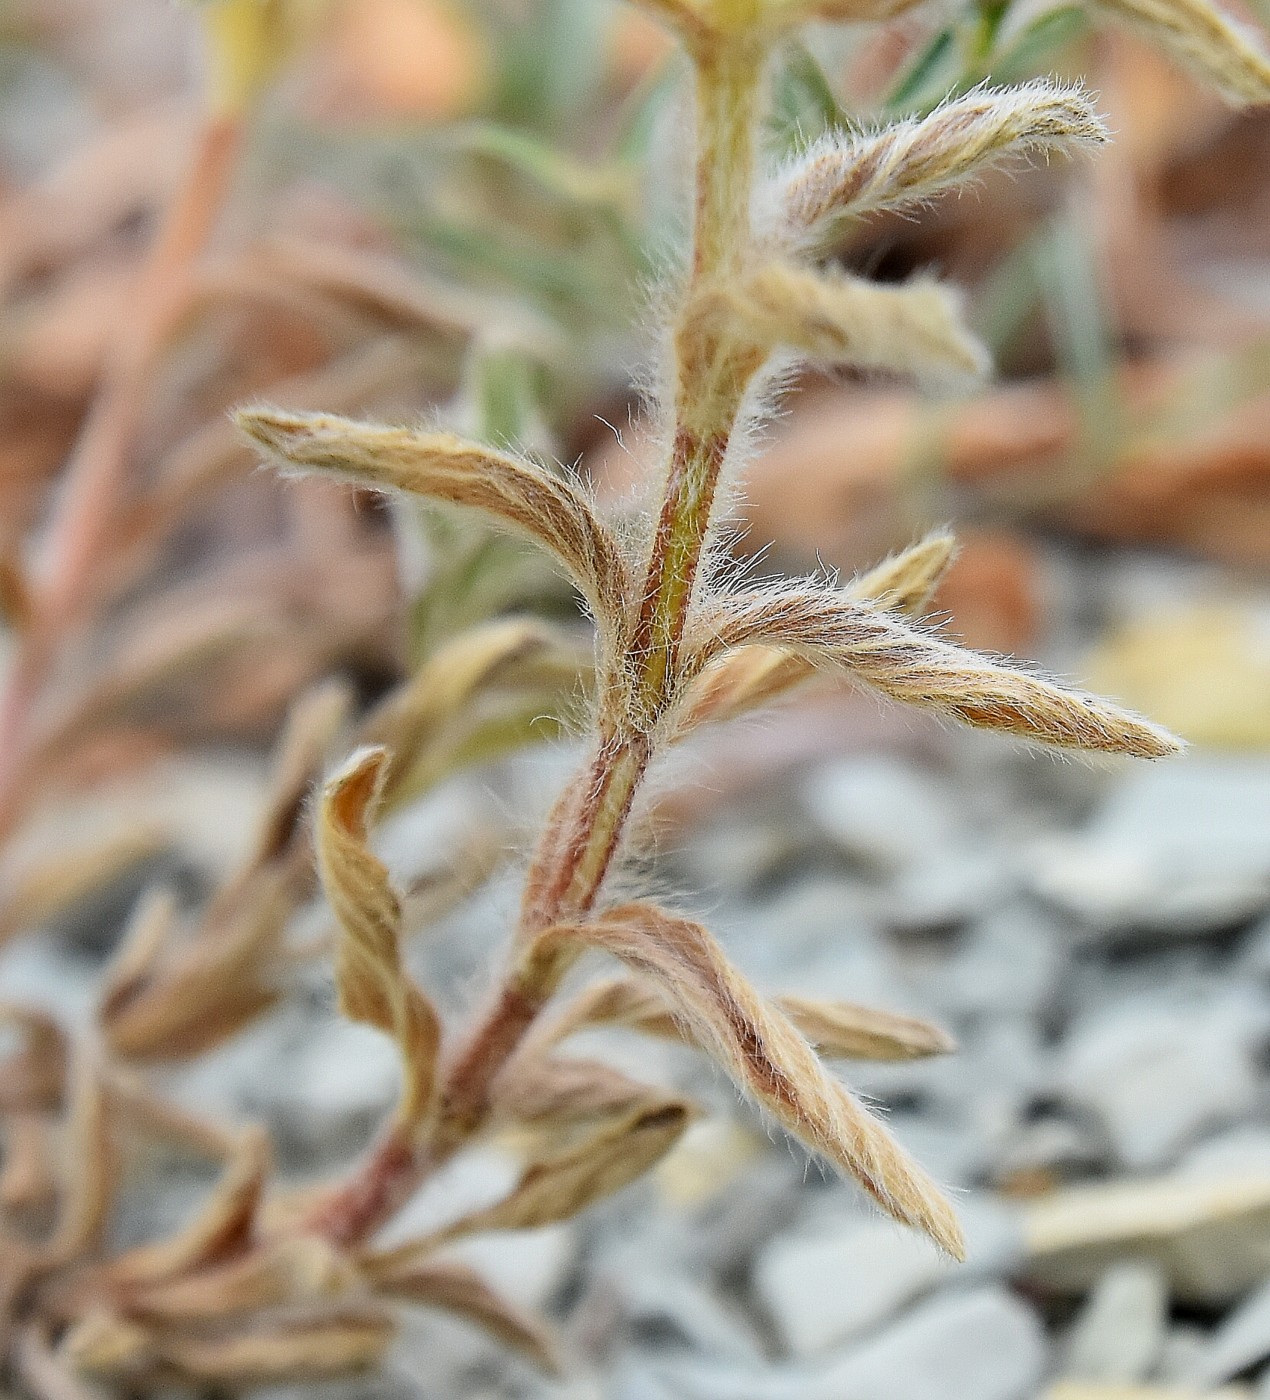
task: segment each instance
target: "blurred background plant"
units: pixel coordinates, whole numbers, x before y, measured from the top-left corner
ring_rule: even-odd
[[[640,13],[593,0],[452,4],[423,0],[234,0],[182,8],[151,0],[8,0],[0,14],[0,292],[5,310],[0,383],[0,569],[9,653],[0,720],[0,937],[44,931],[114,960],[105,982],[12,1011],[16,1047],[0,1083],[7,1123],[0,1208],[19,1238],[59,1221],[57,1247],[94,1256],[111,1230],[105,1209],[117,1152],[128,1151],[143,1196],[159,1151],[230,1164],[211,1204],[169,1254],[134,1255],[123,1284],[150,1299],[239,1230],[268,1171],[259,1139],[188,1114],[189,1066],[286,1002],[322,999],[313,968],[330,932],[307,908],[315,889],[303,795],[350,735],[399,749],[389,803],[403,809],[461,771],[566,731],[588,679],[589,649],[568,590],[534,552],[464,517],[262,476],[225,417],[243,399],[399,418],[419,414],[548,462],[581,460],[613,503],[624,500],[646,457],[630,385],[648,286],[682,233],[683,83],[670,42]],[[1262,273],[1269,220],[1265,116],[1236,115],[1135,39],[1093,22],[1089,7],[1018,2],[808,32],[779,55],[770,136],[776,150],[888,116],[928,111],[948,93],[1045,72],[1089,75],[1117,138],[1097,163],[983,178],[976,194],[844,232],[836,258],[895,282],[929,266],[970,287],[975,325],[997,355],[1002,384],[934,405],[888,383],[806,373],[750,482],[749,539],[795,569],[817,557],[849,571],[952,514],[971,528],[939,598],[974,644],[1025,651],[1042,635],[1049,538],[1167,547],[1238,570],[1177,605],[1100,615],[1092,679],[1195,740],[1243,748],[1270,740],[1270,656],[1249,588],[1270,557],[1270,398]],[[39,1395],[72,1395],[68,1356],[102,1372],[195,1376],[210,1385],[340,1370],[378,1356],[391,1329],[374,1306],[338,1311],[321,1336],[288,1326],[249,1349],[155,1357],[147,1338],[97,1317],[60,1356],[38,1328],[13,1350],[22,1386]],[[430,925],[498,869],[523,828],[506,803],[482,802],[405,867],[407,924]],[[399,1290],[474,1317],[542,1362],[551,1346],[539,1327],[458,1268]],[[728,752],[728,781],[742,791],[773,766],[825,749],[823,725]],[[322,1294],[336,1266],[319,1257],[271,1262],[270,1288]],[[701,795],[670,789],[661,804],[666,831],[701,811]],[[84,1028],[110,1048],[108,1076],[79,1063]],[[21,1250],[0,1278],[20,1289]],[[269,779],[260,757],[283,730]]]

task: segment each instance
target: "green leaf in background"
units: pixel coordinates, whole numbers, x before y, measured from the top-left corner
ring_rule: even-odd
[[[1031,77],[1050,66],[1055,57],[1088,32],[1088,19],[1083,7],[1060,3],[1037,12],[1031,7],[1017,4],[1008,11],[998,29],[996,47],[991,59],[991,72],[994,81],[1013,82]]]
[[[800,41],[793,41],[786,45],[774,76],[769,124],[774,148],[778,153],[785,154],[806,146],[827,131],[858,129],[858,125],[840,105],[822,68],[808,48]]]
[[[521,6],[488,6],[486,23],[492,32],[491,49],[498,61],[491,114],[514,125],[562,136],[571,117],[592,102],[604,72],[604,47],[613,11],[603,0],[535,0]]]
[[[467,122],[441,129],[432,139],[440,149],[487,158],[500,164],[538,186],[540,190],[568,204],[614,212],[625,212],[631,201],[632,175],[624,165],[611,164],[595,166],[584,165],[537,136],[492,122]]]
[[[1025,80],[1051,68],[1055,57],[1088,30],[1084,9],[1061,0],[1038,5],[1028,0],[1018,0],[1013,4],[993,0],[967,12],[935,33],[900,77],[883,105],[888,116],[926,112],[948,98],[966,92],[983,81],[996,85]]]
[[[901,76],[883,103],[883,112],[887,117],[925,110],[936,105],[966,80],[954,26],[949,25],[937,32]]]
[[[1114,337],[1098,276],[1099,260],[1091,235],[1076,212],[1053,222],[1047,236],[1033,244],[1032,259],[1060,369],[1076,391],[1082,421],[1083,453],[1095,471],[1108,458],[1124,427],[1113,371],[1116,360]]]

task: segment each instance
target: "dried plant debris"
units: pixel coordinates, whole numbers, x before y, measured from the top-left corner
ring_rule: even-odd
[[[727,563],[727,502],[784,373],[805,360],[943,385],[984,375],[990,362],[953,289],[922,278],[888,286],[825,266],[825,248],[846,222],[937,198],[998,163],[1101,146],[1107,131],[1084,89],[1052,83],[981,87],[875,131],[837,129],[779,165],[762,148],[774,57],[806,21],[885,20],[914,6],[814,0],[651,0],[643,7],[682,43],[693,77],[696,153],[691,241],[663,298],[666,371],[649,409],[664,456],[643,514],[609,515],[579,474],[527,451],[538,432],[523,359],[564,355],[567,340],[537,312],[517,316],[512,346],[477,346],[463,411],[477,409],[472,436],[348,418],[414,365],[394,348],[383,363],[278,354],[304,408],[263,406],[278,369],[251,382],[236,424],[264,457],[292,475],[293,535],[203,582],[204,610],[178,592],[161,629],[143,615],[138,646],[121,629],[104,674],[90,666],[82,644],[95,615],[128,596],[191,500],[242,470],[243,454],[216,435],[168,445],[181,467],[149,489],[131,479],[156,377],[199,299],[287,282],[273,303],[338,340],[348,317],[368,316],[441,343],[448,371],[483,332],[490,302],[406,280],[375,255],[259,256],[209,274],[204,259],[260,100],[318,26],[310,7],[285,0],[210,0],[199,6],[211,76],[191,152],[140,269],[132,318],[108,351],[48,520],[40,570],[26,571],[15,539],[0,560],[0,593],[17,648],[0,711],[0,831],[16,829],[47,777],[106,752],[126,768],[146,734],[146,714],[174,683],[242,724],[292,699],[261,819],[240,865],[194,916],[166,889],[147,893],[120,937],[85,1025],[6,1008],[15,1046],[0,1068],[6,1154],[0,1181],[0,1297],[6,1377],[38,1400],[74,1396],[98,1382],[135,1394],[177,1387],[224,1390],[342,1376],[381,1364],[406,1308],[437,1308],[467,1321],[549,1373],[564,1353],[547,1325],[466,1264],[460,1249],[478,1235],[554,1226],[625,1189],[682,1146],[700,1109],[685,1096],[571,1054],[564,1041],[594,1025],[617,1025],[705,1052],[761,1112],[947,1256],[965,1257],[964,1231],[945,1192],[825,1061],[917,1061],[951,1052],[952,1039],[933,1022],[836,1000],[761,994],[701,922],[615,892],[615,870],[656,760],[696,728],[749,711],[822,671],[842,672],[890,699],[1039,745],[1152,759],[1179,751],[1172,735],[1113,704],[952,643],[925,619],[954,542],[937,532],[843,587],[816,580],[758,586]],[[583,765],[555,801],[532,854],[505,966],[473,1024],[460,1027],[410,968],[406,895],[376,848],[376,824],[453,771],[571,725],[586,735]],[[287,997],[294,969],[326,941],[296,938],[296,915],[320,897],[332,915],[335,992],[342,1015],[390,1038],[401,1069],[398,1100],[366,1154],[337,1180],[286,1191],[265,1129],[218,1122],[167,1100],[149,1073],[217,1049]],[[418,627],[419,666],[359,720],[349,686],[307,683],[355,657],[384,674],[386,625],[400,597],[392,531],[365,505],[369,491],[462,511],[544,553],[594,624],[594,648],[579,647],[576,626],[508,615],[508,593],[491,589],[471,628]],[[217,1179],[175,1232],[121,1246],[113,1228],[135,1139],[177,1143],[217,1165]],[[1101,7],[1150,31],[1235,101],[1270,98],[1261,52],[1216,10],[1188,4]],[[495,1198],[393,1244],[379,1238],[426,1184],[495,1136],[520,1154],[516,1173]],[[609,226],[624,217],[626,181],[542,160],[536,146],[477,134],[469,143],[566,208]],[[76,895],[87,877],[54,864],[16,881],[1,922],[6,934]],[[1033,1263],[1059,1265],[1071,1246],[1061,1202],[1028,1223]],[[621,977],[579,989],[569,974],[596,953],[625,965]],[[457,553],[478,575],[507,557],[463,543]],[[95,227],[119,212],[118,193],[82,214]],[[583,293],[541,298],[566,322]],[[70,704],[50,700],[64,671],[75,675]],[[124,858],[98,852],[94,880]]]

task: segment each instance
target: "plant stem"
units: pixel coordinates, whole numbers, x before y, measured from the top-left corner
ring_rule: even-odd
[[[640,722],[633,727],[622,706],[602,695],[599,739],[586,763],[555,805],[527,874],[518,941],[522,953],[546,927],[587,917],[596,903],[652,756],[651,734],[674,699],[680,644],[711,520],[721,472],[745,395],[763,357],[701,325],[693,310],[703,292],[739,271],[749,251],[751,182],[763,66],[761,47],[748,35],[717,36],[710,52],[696,54],[697,161],[693,251],[682,311],[675,333],[676,374],[675,416],[662,503],[650,547],[643,601],[626,650]],[[493,1081],[509,1061],[568,966],[568,954],[558,954],[545,963],[530,956],[517,960],[489,1010],[447,1068],[434,1132],[413,1152],[389,1132],[348,1182],[322,1201],[306,1225],[343,1244],[364,1240],[384,1223],[411,1193],[481,1127],[488,1115]]]
[[[188,303],[196,261],[208,240],[225,197],[242,138],[242,117],[218,113],[205,120],[181,185],[167,209],[140,276],[130,317],[112,350],[104,375],[66,468],[48,529],[45,576],[33,590],[32,612],[0,700],[0,841],[9,834],[30,791],[23,769],[33,713],[60,658],[66,638],[92,605],[94,577],[111,541],[149,382],[164,344]]]

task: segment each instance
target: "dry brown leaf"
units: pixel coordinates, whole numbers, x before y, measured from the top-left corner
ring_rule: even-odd
[[[286,413],[272,408],[241,410],[236,419],[245,433],[287,467],[323,472],[381,490],[393,489],[485,511],[506,526],[537,541],[559,560],[584,596],[611,652],[616,653],[616,630],[625,620],[629,590],[626,561],[619,543],[581,487],[551,475],[527,461],[467,442],[449,433],[422,433],[358,423],[331,415]]]
[[[401,907],[386,868],[368,848],[369,825],[378,807],[390,759],[386,749],[360,749],[324,787],[316,833],[318,860],[323,886],[343,932],[337,947],[336,973],[341,1009],[350,1019],[371,1025],[394,1037],[400,1049],[404,1081],[398,1113],[402,1126],[416,1130],[432,1110],[441,1028],[435,1009],[405,970],[401,946]]]
[[[7,1025],[17,1029],[21,1047],[0,1064],[0,1113],[55,1111],[61,1108],[65,1093],[69,1050],[65,1034],[55,1019],[46,1013],[14,1005],[0,1005],[0,1027]]]
[[[536,619],[515,618],[495,621],[469,629],[443,646],[368,716],[360,732],[363,742],[386,747],[390,756],[382,799],[390,810],[417,793],[419,775],[437,767],[436,749],[448,751],[456,740],[455,727],[465,727],[482,696],[492,690],[528,688],[539,704],[543,686],[555,691],[576,687],[589,668],[589,651],[559,630]]]
[[[42,1216],[53,1208],[58,1198],[53,1125],[47,1117],[38,1113],[8,1112],[3,1125],[3,1164],[0,1170],[0,1214]]]
[[[727,721],[770,702],[816,676],[818,668],[804,657],[776,647],[753,645],[715,659],[690,684],[676,721],[675,740],[684,737],[703,723]],[[843,590],[844,598],[893,610],[905,616],[920,617],[928,610],[935,592],[956,556],[956,541],[947,531],[935,531],[905,550],[899,551],[851,582]]]
[[[693,1110],[686,1101],[646,1090],[642,1098],[601,1119],[599,1125],[575,1143],[555,1152],[547,1141],[540,1156],[529,1161],[513,1191],[503,1200],[458,1219],[430,1237],[362,1256],[362,1268],[372,1285],[410,1269],[448,1241],[479,1232],[531,1229],[569,1219],[597,1200],[605,1199],[641,1176],[670,1150],[691,1120]]]
[[[704,927],[643,903],[614,908],[588,924],[562,925],[540,936],[532,954],[550,957],[563,940],[609,952],[658,984],[694,1041],[712,1053],[740,1086],[797,1138],[855,1178],[891,1216],[925,1231],[952,1256],[962,1258],[964,1247],[953,1209],[929,1177],[911,1161],[891,1136],[840,1084],[829,1076],[802,1035],[779,1009],[764,1001],[728,962],[722,950]]]
[[[70,1111],[66,1129],[66,1149],[59,1162],[66,1176],[60,1193],[61,1207],[54,1234],[41,1253],[52,1263],[75,1258],[98,1247],[104,1235],[118,1188],[118,1154],[103,1069],[91,1047],[80,1046],[73,1057],[69,1082]]]
[[[838,1058],[890,1061],[952,1053],[956,1042],[931,1022],[845,1002],[782,994],[772,1000],[820,1054]],[[526,1050],[541,1055],[548,1048],[578,1030],[597,1025],[621,1026],[666,1039],[692,1041],[684,1022],[656,985],[641,979],[617,977],[586,988],[553,1019],[546,1020],[527,1037]],[[578,1061],[559,1061],[561,1065],[586,1064]]]
[[[314,1236],[298,1236],[260,1244],[242,1256],[121,1290],[128,1314],[149,1323],[197,1323],[278,1306],[335,1297],[355,1290],[358,1282],[355,1270],[331,1245]]]
[[[956,1049],[956,1042],[938,1027],[922,1019],[846,1003],[786,994],[776,997],[776,1003],[820,1054],[828,1057],[881,1061],[900,1061],[950,1053]]]
[[[71,1328],[59,1345],[59,1355],[77,1371],[96,1378],[150,1382],[160,1381],[238,1386],[326,1379],[367,1369],[378,1362],[395,1334],[394,1321],[387,1311],[364,1305],[335,1307],[273,1317],[266,1313],[235,1328],[170,1329],[145,1327],[105,1310],[90,1314]]]
[[[892,612],[851,601],[815,585],[722,596],[696,618],[691,645],[698,670],[733,647],[778,645],[819,664],[842,670],[885,695],[975,727],[989,729],[1052,746],[1154,759],[1178,753],[1183,746],[1171,734],[1114,704],[982,656],[904,622]]]
[[[381,1361],[397,1330],[390,1312],[364,1305],[335,1308],[301,1317],[261,1318],[242,1330],[207,1336],[176,1336],[162,1339],[162,1359],[183,1377],[206,1384],[231,1385],[295,1384],[337,1377],[370,1369]]]
[[[196,1266],[231,1256],[250,1241],[271,1164],[268,1136],[260,1129],[252,1128],[241,1132],[234,1155],[202,1209],[181,1231],[165,1240],[137,1247],[119,1256],[109,1266],[109,1277],[113,1285],[127,1289],[169,1280]]]
[[[98,996],[99,1020],[107,1021],[115,1007],[127,1001],[150,976],[164,947],[172,936],[177,916],[176,895],[170,888],[161,887],[148,891],[138,900],[116,948],[102,974]]]
[[[101,1025],[106,1040],[116,1055],[132,1060],[177,1059],[198,1054],[224,1041],[275,1003],[280,995],[278,949],[299,891],[294,876],[286,870],[260,869],[238,893],[235,912],[222,923],[208,926],[152,963],[147,975],[115,990],[111,1001],[101,1008]],[[209,985],[218,988],[216,997],[206,995]]]
[[[6,872],[0,902],[0,941],[38,926],[160,853],[169,845],[169,833],[157,826],[142,825],[85,839],[71,850],[62,845],[55,853],[33,853]]]
[[[254,863],[262,865],[283,855],[296,840],[306,799],[328,756],[328,750],[349,717],[354,702],[351,687],[342,679],[326,679],[293,703],[274,757],[268,798],[256,843]]]
[[[565,1056],[540,1056],[527,1040],[521,1052],[496,1080],[495,1093],[496,1109],[514,1125],[538,1127],[551,1133],[558,1147],[568,1136],[593,1129],[598,1121],[609,1120],[646,1102],[649,1087],[600,1062]]]
[[[550,1375],[561,1374],[557,1340],[545,1323],[503,1299],[472,1269],[459,1261],[433,1260],[414,1264],[396,1271],[387,1270],[376,1279],[376,1291],[380,1296],[434,1307],[466,1319],[504,1345],[521,1353]]]

